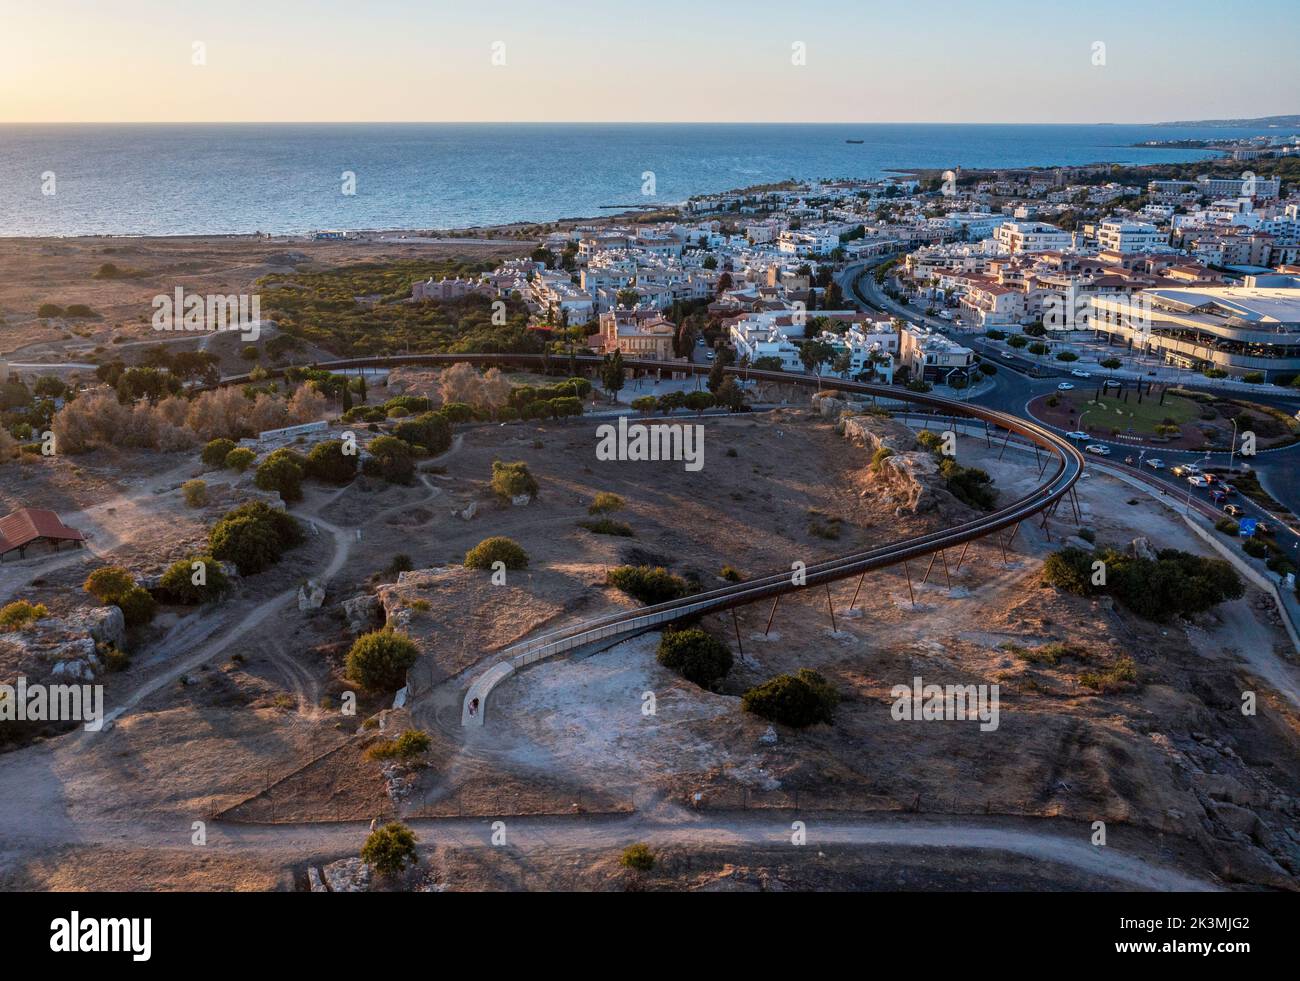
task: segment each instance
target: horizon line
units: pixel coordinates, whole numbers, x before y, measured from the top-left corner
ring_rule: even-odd
[[[741,120],[416,120],[393,119],[389,120],[63,120],[0,120],[0,126],[161,125],[687,125],[710,126],[877,126],[900,125],[969,126],[1160,126],[1220,123],[1231,122],[1228,118],[1203,120],[1174,120],[1122,122],[1110,120],[1092,121],[1023,121],[1019,122],[990,120],[967,121],[925,120],[864,121],[842,120],[810,121],[805,120],[775,121]],[[1296,113],[1252,118],[1265,119]],[[1248,125],[1234,128],[1253,128]]]

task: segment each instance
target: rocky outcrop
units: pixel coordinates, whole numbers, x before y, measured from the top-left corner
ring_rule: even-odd
[[[844,416],[840,422],[840,428],[847,440],[864,447],[868,455],[867,461],[873,482],[895,502],[899,512],[923,512],[936,508],[937,502],[931,490],[938,478],[938,466],[928,452],[918,451],[918,444],[912,430],[886,417],[871,415]],[[874,465],[870,462],[882,449],[891,455],[881,457]]]
[[[0,633],[0,643],[10,650],[6,661],[16,665],[17,671],[35,681],[47,676],[64,681],[90,681],[102,671],[100,647],[120,647],[125,635],[125,624],[121,609],[115,606],[79,608],[62,617],[46,617],[22,629]]]
[[[1135,558],[1156,561],[1158,557],[1156,550],[1148,539],[1144,537],[1134,538],[1129,544],[1128,553]]]
[[[325,596],[325,590],[323,586],[314,580],[308,579],[298,590],[298,610],[303,611],[318,609],[323,604]]]
[[[324,866],[321,871],[326,887],[333,892],[365,892],[369,890],[372,876],[372,868],[359,857],[351,857],[334,862]]]
[[[374,629],[381,618],[382,607],[378,597],[370,594],[360,594],[343,602],[342,609],[348,624],[349,631],[355,635],[360,635]]]

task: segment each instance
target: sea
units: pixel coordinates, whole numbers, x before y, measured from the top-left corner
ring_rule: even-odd
[[[1192,161],[1216,155],[1208,150],[1134,147],[1143,141],[1250,137],[1267,130],[1125,125],[869,124],[534,124],[522,123],[264,124],[0,124],[0,236],[148,236],[267,233],[293,234],[319,230],[432,230],[596,216],[635,207],[679,203],[690,196],[788,179],[870,178],[915,168],[971,168]]]

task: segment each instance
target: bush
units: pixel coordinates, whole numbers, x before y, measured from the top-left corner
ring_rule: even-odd
[[[464,561],[464,566],[471,569],[490,570],[495,562],[502,561],[507,569],[515,570],[527,568],[528,556],[521,546],[512,539],[502,536],[494,536],[484,540],[467,552]]]
[[[1064,591],[1080,595],[1104,592],[1138,615],[1150,620],[1163,621],[1172,617],[1203,612],[1224,601],[1244,596],[1244,587],[1238,575],[1228,562],[1170,549],[1160,551],[1156,560],[1136,558],[1109,548],[1094,556],[1076,548],[1067,547],[1049,556],[1044,566],[1044,581]],[[1106,586],[1091,586],[1092,564],[1098,558],[1106,564]]]
[[[173,563],[163,574],[159,582],[159,588],[170,602],[189,605],[194,605],[218,599],[231,588],[231,582],[215,558],[209,555],[200,555]],[[195,584],[194,579],[196,572],[192,565],[197,562],[203,563],[203,585]]]
[[[131,627],[141,626],[150,622],[155,614],[157,605],[152,595],[146,590],[138,586],[134,586],[115,600],[113,605],[117,605],[122,611],[126,626]]]
[[[209,536],[210,553],[217,559],[234,563],[241,575],[255,574],[277,562],[283,552],[303,542],[302,528],[293,517],[260,501],[255,501],[242,505],[228,513],[213,528]]]
[[[461,402],[444,403],[437,412],[446,422],[452,424],[469,422],[475,418],[475,411],[471,405]]]
[[[183,483],[181,489],[187,505],[194,508],[201,507],[207,503],[207,491],[206,484],[203,480],[193,479]]]
[[[933,453],[940,453],[943,441],[941,436],[937,433],[927,430],[922,430],[916,437],[918,443],[925,449]]]
[[[947,490],[961,502],[971,507],[982,510],[990,510],[996,504],[997,494],[991,478],[988,473],[980,469],[961,466],[951,459],[944,459],[940,465],[940,473],[944,477]]]
[[[1102,671],[1091,671],[1081,672],[1078,677],[1079,685],[1104,693],[1108,693],[1125,689],[1137,680],[1137,672],[1136,663],[1130,655],[1120,655],[1109,667]]]
[[[446,451],[452,443],[451,425],[445,416],[427,411],[413,419],[398,424],[392,432],[395,437],[413,446],[420,446],[433,456]]]
[[[615,521],[609,518],[601,518],[596,520],[584,520],[578,522],[578,526],[595,534],[623,537],[635,537],[635,531],[626,523]]]
[[[874,451],[870,464],[872,472],[879,472],[884,460],[895,455],[895,451],[888,447],[882,446]]]
[[[620,866],[638,872],[648,872],[653,868],[655,860],[654,852],[645,843],[637,843],[628,846],[623,852],[620,858]]]
[[[408,637],[389,628],[361,635],[353,644],[345,660],[345,675],[347,679],[371,691],[393,690],[404,686],[407,671],[419,656],[418,648]]]
[[[621,510],[625,504],[623,497],[611,492],[598,492],[588,508],[588,513],[593,515]]]
[[[256,460],[256,453],[251,449],[244,447],[237,447],[226,455],[223,461],[224,467],[235,471],[242,474]]]
[[[391,483],[408,484],[412,481],[415,469],[410,445],[400,439],[390,436],[382,436],[371,441],[367,448],[369,454],[362,467],[366,474],[379,477]]]
[[[227,456],[238,447],[234,441],[224,438],[217,438],[207,443],[201,452],[201,459],[204,464],[211,467],[225,467]]]
[[[102,605],[116,604],[117,600],[136,586],[135,580],[131,573],[122,567],[114,566],[106,566],[92,572],[84,582],[83,589],[90,594]]]
[[[340,440],[328,440],[316,444],[307,455],[304,469],[307,476],[328,483],[341,485],[346,484],[354,478],[357,470],[357,455],[343,453],[344,443]]]
[[[720,574],[722,578],[729,582],[740,582],[743,578],[740,572],[730,565],[724,565],[721,570]]]
[[[781,674],[745,692],[741,699],[743,709],[771,721],[797,728],[803,728],[819,722],[830,724],[833,720],[833,711],[840,697],[820,674],[805,668],[798,671],[796,675]]]
[[[282,500],[287,502],[299,500],[302,496],[301,485],[305,470],[291,456],[283,451],[276,451],[257,468],[254,479],[255,486],[262,490],[278,492]]]
[[[491,488],[498,497],[508,501],[515,497],[526,494],[533,498],[538,492],[538,484],[525,463],[521,461],[510,463],[495,460],[492,465]]]
[[[684,580],[669,573],[662,567],[636,566],[622,566],[608,571],[607,584],[615,587],[646,605],[651,605],[676,599],[687,594],[687,585]]]
[[[1268,554],[1268,548],[1264,543],[1252,537],[1245,539],[1242,543],[1242,550],[1248,555],[1255,558],[1265,558]]]
[[[728,647],[701,629],[692,628],[664,633],[658,646],[657,659],[659,663],[702,688],[713,690],[729,672],[733,663],[733,656]]]
[[[404,553],[397,553],[392,559],[386,571],[391,575],[396,575],[406,571],[410,571],[414,568],[412,560],[410,556]]]
[[[409,865],[419,862],[416,847],[417,838],[409,828],[399,822],[390,822],[370,834],[360,852],[361,859],[373,867],[381,877],[395,876]]]
[[[408,760],[428,751],[431,746],[431,738],[426,732],[416,729],[407,729],[395,740],[378,742],[367,751],[367,757],[373,759],[390,759],[394,758]]]
[[[1245,373],[1242,377],[1243,382],[1254,384],[1262,383],[1265,379],[1264,373],[1256,371]]]
[[[0,608],[0,631],[10,631],[22,629],[43,618],[48,616],[48,608],[43,604],[33,604],[26,600],[16,600]]]
[[[1239,523],[1229,517],[1223,517],[1216,521],[1215,526],[1216,530],[1235,538],[1239,532]]]

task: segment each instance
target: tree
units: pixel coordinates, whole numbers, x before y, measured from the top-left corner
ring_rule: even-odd
[[[278,561],[282,553],[300,544],[303,539],[302,527],[292,516],[261,501],[254,501],[240,506],[227,514],[214,526],[209,535],[210,552],[217,559],[234,563],[241,575],[250,575],[261,571]]]
[[[491,489],[502,501],[509,501],[524,494],[535,498],[539,489],[538,484],[524,461],[505,462],[493,461],[492,468]]]
[[[160,576],[159,587],[171,602],[194,605],[218,599],[231,588],[231,582],[216,559],[210,555],[199,555],[187,559],[177,560]],[[195,563],[200,563],[203,575],[201,584],[194,581],[196,576]]]
[[[725,377],[724,365],[721,358],[715,358],[708,377],[707,384],[708,391],[715,394],[721,386]]]
[[[781,674],[745,692],[742,698],[742,708],[771,721],[797,728],[802,728],[820,722],[830,724],[833,720],[833,710],[838,701],[839,696],[820,674],[807,668],[798,670],[797,675]]]
[[[126,627],[144,626],[154,618],[157,604],[152,595],[146,590],[141,587],[134,585],[128,591],[114,600],[114,605],[118,606],[122,611]]]
[[[744,406],[744,393],[733,377],[727,377],[716,392],[716,402],[733,412],[741,410]]]
[[[707,409],[713,406],[715,402],[714,396],[709,391],[693,391],[686,394],[686,407],[691,410],[701,414]]]
[[[394,690],[405,684],[406,672],[418,660],[419,650],[409,637],[390,628],[361,635],[353,644],[345,660],[345,677],[371,691]]]
[[[276,451],[261,464],[255,473],[254,482],[259,489],[278,492],[282,500],[288,502],[300,500],[302,496],[301,485],[304,474],[303,467],[291,456],[283,451]]]
[[[617,393],[625,386],[625,371],[621,351],[616,350],[611,354],[606,355],[601,365],[601,377],[603,386],[610,393],[611,401],[617,401]]]
[[[360,858],[374,868],[381,877],[396,876],[408,866],[418,863],[417,839],[413,831],[399,822],[390,822],[370,834],[360,852]]]
[[[833,359],[836,351],[832,345],[824,341],[814,339],[804,341],[799,350],[799,357],[807,373],[819,373],[820,365]]]

